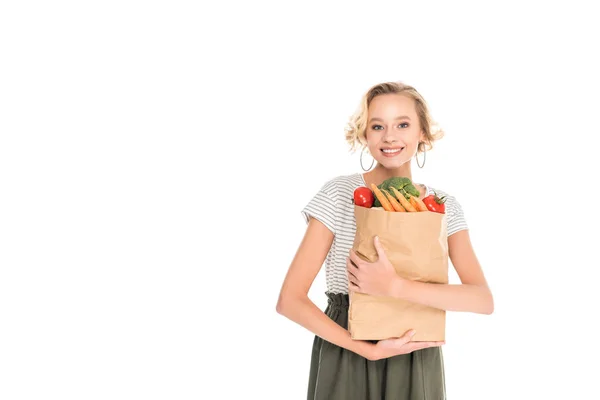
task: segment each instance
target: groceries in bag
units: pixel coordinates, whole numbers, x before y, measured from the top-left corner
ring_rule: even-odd
[[[419,200],[419,193],[408,178],[398,177],[386,180],[380,185],[357,188],[353,199],[356,227],[353,249],[359,257],[368,262],[375,262],[378,256],[373,244],[374,237],[378,236],[387,256],[397,273],[405,279],[436,284],[448,284],[448,262],[447,217],[445,213],[445,197],[440,198],[436,193]],[[350,291],[349,295],[350,301],[348,328],[353,339],[368,340],[378,340],[402,336],[408,329],[416,329],[415,341],[438,341],[445,340],[446,311],[392,297],[376,296]],[[373,199],[372,205],[368,191],[372,193]]]
[[[386,211],[395,212],[421,212],[428,211],[441,213],[445,213],[445,206],[446,196],[439,197],[437,193],[429,195],[422,199],[419,198],[420,193],[414,186],[409,178],[403,177],[394,177],[386,180],[379,185],[371,184],[371,188],[362,186],[355,189],[354,194],[354,204],[358,206],[369,208],[382,208]]]

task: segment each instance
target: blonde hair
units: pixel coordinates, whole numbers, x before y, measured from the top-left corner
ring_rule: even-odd
[[[420,126],[424,133],[426,140],[418,145],[417,151],[420,152],[433,149],[433,143],[444,136],[444,132],[433,120],[430,114],[428,106],[425,100],[415,88],[400,82],[384,82],[371,87],[362,98],[359,106],[355,113],[351,116],[346,128],[345,133],[346,140],[350,146],[351,150],[355,151],[358,145],[366,146],[366,133],[368,113],[368,108],[374,98],[379,95],[388,94],[401,94],[412,98],[415,102],[415,106],[419,121]]]

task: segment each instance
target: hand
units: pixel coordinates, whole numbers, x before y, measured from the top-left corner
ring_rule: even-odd
[[[374,245],[378,255],[378,260],[372,263],[363,260],[355,253],[353,249],[350,250],[350,255],[347,259],[347,267],[350,290],[356,292],[379,296],[391,296],[394,291],[394,287],[403,283],[404,279],[397,274],[393,266],[388,259],[380,242],[377,236],[374,240]]]
[[[423,341],[413,342],[411,341],[415,331],[411,330],[406,333],[401,338],[388,339],[379,341],[375,344],[369,344],[362,353],[361,355],[369,360],[374,361],[399,355],[403,354],[407,354],[417,350],[432,347],[438,347],[444,345],[445,341]]]

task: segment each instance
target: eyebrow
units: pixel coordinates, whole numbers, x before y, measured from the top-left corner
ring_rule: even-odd
[[[406,116],[399,116],[394,119],[396,120],[402,119],[406,119],[410,120],[410,117]],[[370,121],[370,122],[375,121],[379,121],[383,122],[384,121],[380,118],[373,118]]]

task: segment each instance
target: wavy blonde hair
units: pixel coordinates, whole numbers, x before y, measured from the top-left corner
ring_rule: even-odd
[[[351,116],[346,128],[345,133],[346,140],[350,146],[351,151],[355,151],[358,146],[366,146],[366,133],[368,114],[368,109],[371,102],[376,96],[386,94],[401,94],[412,98],[415,102],[415,106],[419,121],[420,126],[424,133],[426,140],[418,145],[417,151],[420,152],[433,149],[433,143],[444,136],[444,132],[433,120],[430,114],[428,106],[425,100],[415,88],[401,82],[385,82],[374,85],[370,88],[362,98],[359,106],[355,113]]]

